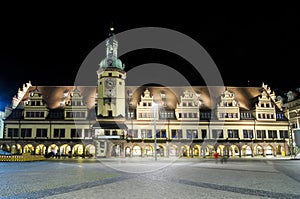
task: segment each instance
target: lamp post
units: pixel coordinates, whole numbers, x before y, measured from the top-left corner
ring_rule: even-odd
[[[154,118],[154,151],[155,161],[157,161],[157,144],[156,129],[156,125],[157,109],[158,104],[157,106],[157,104],[153,102],[153,106],[154,116],[153,114]]]

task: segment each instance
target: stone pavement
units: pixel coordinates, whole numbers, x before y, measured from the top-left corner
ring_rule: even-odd
[[[0,194],[3,198],[93,198],[188,198],[300,198],[300,161],[295,161],[288,159],[229,159],[227,163],[217,163],[212,159],[192,159],[184,158],[173,160],[159,158],[156,162],[152,159],[122,159],[110,158],[112,159],[94,160],[72,160],[68,161],[54,160],[32,163],[0,164],[0,182],[2,186]]]

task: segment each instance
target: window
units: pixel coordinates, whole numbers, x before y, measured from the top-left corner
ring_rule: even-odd
[[[227,134],[228,132],[228,138],[239,138],[238,131],[237,129],[228,129]]]
[[[112,135],[115,135],[113,136],[118,135],[117,131],[115,130],[114,130],[112,131]]]
[[[182,130],[180,129],[172,129],[171,132],[172,136],[171,134],[172,138],[182,138]]]
[[[8,128],[8,132],[7,137],[19,137],[18,132],[18,128]]]
[[[212,136],[214,139],[219,138],[224,138],[223,134],[223,130],[221,129],[213,129],[212,132]]]
[[[257,130],[257,138],[266,138],[266,131],[264,130]]]
[[[22,138],[27,137],[31,137],[32,135],[32,129],[28,128],[21,128],[21,137],[24,137]]]
[[[65,129],[54,129],[54,133],[53,137],[58,138],[56,137],[60,137],[64,138],[65,136]]]
[[[43,118],[44,116],[44,112],[37,111],[35,112],[26,112],[25,115],[27,118]]]
[[[192,129],[188,130],[187,131],[187,139],[191,139],[196,138],[197,140],[198,136],[198,130]]]
[[[146,130],[147,136],[147,138],[152,138],[152,130],[148,130],[150,129]]]
[[[104,133],[105,136],[110,136],[110,130],[105,130]]]
[[[47,137],[47,130],[49,129],[43,128],[37,128],[36,133],[36,137]]]
[[[128,135],[129,135],[134,138],[138,138],[138,130],[136,129],[131,129],[128,131]]]
[[[286,130],[279,130],[280,136],[280,138],[289,138],[288,131]]]
[[[188,139],[192,139],[192,131],[191,130],[187,130],[186,133],[186,138]]]
[[[142,129],[141,132],[142,138],[152,138],[152,130],[150,129]]]
[[[91,137],[90,134],[90,133],[89,129],[84,129],[84,137]]]
[[[249,129],[244,129],[243,132],[243,136],[244,138],[248,138],[252,139],[253,137],[253,130]]]
[[[202,139],[207,138],[207,130],[205,129],[201,129]]]
[[[82,137],[82,129],[71,129],[71,138],[77,138]]]
[[[160,129],[162,130],[157,130],[156,133],[156,138],[166,138],[166,130],[164,129]]]
[[[268,138],[277,138],[277,131],[275,130],[268,130]]]

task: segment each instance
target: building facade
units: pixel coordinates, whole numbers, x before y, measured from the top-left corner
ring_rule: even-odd
[[[213,86],[168,87],[146,86],[126,86],[126,74],[124,65],[117,55],[118,49],[118,41],[112,33],[106,41],[106,56],[100,63],[96,74],[98,78],[97,85],[93,86],[34,86],[28,81],[13,99],[11,107],[7,107],[5,115],[3,139],[0,140],[0,147],[15,154],[27,152],[43,155],[52,152],[64,156],[115,157],[153,157],[155,153],[160,157],[212,157],[215,150],[221,155],[233,157],[250,157],[283,156],[291,154],[291,136],[289,123],[280,101],[268,85],[263,84],[259,87],[235,87]],[[213,90],[214,95],[210,95]]]

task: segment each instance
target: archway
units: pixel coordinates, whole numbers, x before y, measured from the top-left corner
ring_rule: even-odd
[[[45,155],[46,151],[46,148],[44,144],[40,144],[36,146],[35,150],[35,154],[38,155]]]
[[[188,157],[189,155],[189,147],[185,145],[184,144],[181,148],[181,156],[184,157]]]
[[[137,145],[136,144],[133,148],[133,153],[131,154],[135,157],[141,157],[141,147]]]
[[[11,149],[9,145],[5,143],[0,145],[0,149],[4,150],[2,151],[8,151],[6,152],[11,151]]]
[[[121,154],[121,146],[117,144],[112,146],[111,155],[113,157],[119,157]]]
[[[53,152],[54,156],[57,152],[58,148],[59,147],[55,144],[51,144],[48,148],[48,152],[47,150],[48,153]]]
[[[199,145],[194,145],[193,150],[193,156],[195,157],[199,157],[200,156],[200,152],[201,146]]]
[[[90,144],[86,146],[86,156],[90,157],[94,157],[96,152],[96,149],[94,145]]]
[[[164,157],[164,155],[165,149],[163,145],[158,145],[157,154],[157,156]]]
[[[130,147],[126,147],[125,150],[125,157],[130,157],[131,155],[131,148]]]
[[[76,157],[77,156],[82,156],[83,154],[83,148],[84,150],[83,144],[78,144],[74,145],[74,146],[72,150],[72,154]]]
[[[174,146],[170,146],[169,149],[169,157],[176,157],[177,155],[177,147],[173,145]]]
[[[271,145],[267,145],[265,149],[265,155],[268,156],[272,156],[273,154],[273,147]]]
[[[243,145],[242,148],[241,155],[244,156],[252,156],[252,152],[251,147],[247,145]]]
[[[229,149],[229,156],[234,156],[232,157],[239,156],[239,152],[240,152],[239,148],[235,145],[231,145]]]
[[[11,151],[12,154],[21,155],[23,151],[22,148],[23,147],[19,144],[14,144],[13,146],[12,144]]]
[[[152,157],[153,155],[153,147],[151,145],[147,145],[144,149],[144,155],[147,157]]]
[[[258,145],[257,145],[254,150],[255,151],[254,155],[257,156],[263,156],[263,150],[262,146]]]
[[[68,156],[69,152],[70,154],[71,148],[68,144],[64,144],[60,146],[60,150],[58,151],[60,151],[60,155],[63,157]]]
[[[221,156],[227,156],[228,154],[228,150],[226,146],[224,145],[219,145],[217,148],[216,152]]]
[[[34,152],[34,148],[32,144],[28,144],[24,146],[24,153],[33,153]]]
[[[204,156],[213,156],[214,150],[215,152],[214,146],[210,145],[208,145],[204,148],[203,149]]]

